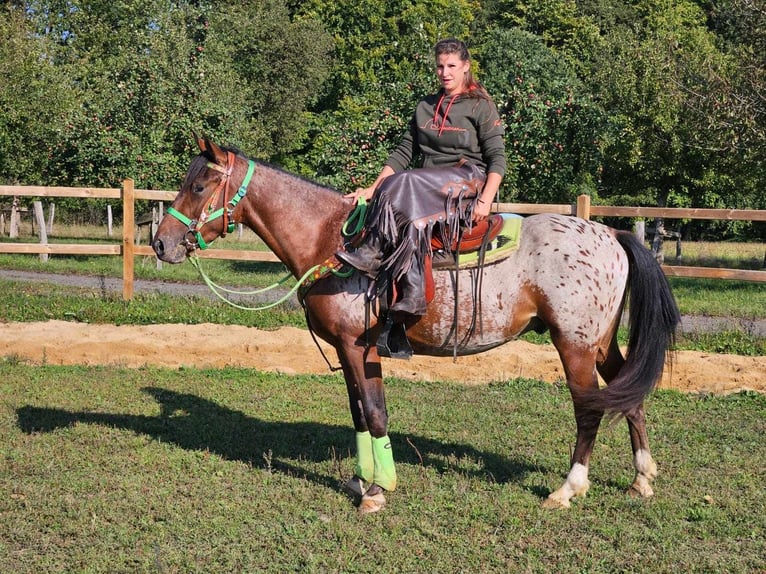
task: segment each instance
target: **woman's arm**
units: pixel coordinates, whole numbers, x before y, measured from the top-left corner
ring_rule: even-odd
[[[491,205],[494,200],[500,185],[502,177],[499,173],[494,172],[490,172],[487,176],[486,182],[474,208],[472,218],[475,223],[486,218],[490,212]]]

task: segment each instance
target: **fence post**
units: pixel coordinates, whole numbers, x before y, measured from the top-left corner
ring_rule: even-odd
[[[53,235],[53,227],[55,212],[55,203],[51,202],[49,205],[48,231],[48,235]]]
[[[152,223],[152,228],[150,240],[150,245],[151,245],[157,232],[159,225],[162,220],[164,216],[164,202],[159,202],[156,223]],[[156,257],[156,269],[160,270],[163,266],[163,261]]]
[[[19,200],[18,196],[14,196],[12,202],[10,217],[10,225],[9,238],[18,238],[19,236],[20,217],[19,208]]]
[[[48,245],[45,221],[42,204],[42,201],[33,201],[34,216],[38,223],[40,245]],[[39,257],[41,262],[48,262],[48,253],[40,253]]]
[[[643,244],[645,243],[645,220],[637,220],[634,225],[634,233],[639,241]]]
[[[577,203],[576,212],[576,216],[586,220],[590,219],[590,211],[591,199],[589,195],[583,194],[578,196]]]
[[[135,224],[134,201],[134,181],[130,178],[123,180],[122,192],[123,212],[123,246],[122,250],[123,262],[123,299],[127,301],[132,299],[133,294],[134,270],[134,232]]]

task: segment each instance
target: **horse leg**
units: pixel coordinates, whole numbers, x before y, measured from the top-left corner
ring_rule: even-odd
[[[559,489],[549,495],[542,505],[546,508],[569,508],[571,498],[578,496],[585,496],[590,486],[588,478],[589,462],[595,443],[598,430],[604,413],[600,410],[592,409],[579,398],[577,390],[594,388],[598,386],[595,367],[595,353],[585,352],[581,349],[556,345],[565,370],[568,385],[573,399],[577,431],[576,443],[571,459],[571,466],[565,482]]]
[[[634,464],[636,475],[633,483],[628,491],[628,495],[648,498],[654,495],[651,483],[657,476],[657,466],[650,453],[646,428],[645,415],[643,404],[624,413],[628,423],[634,458]]]
[[[387,412],[380,360],[374,347],[367,349],[357,346],[352,346],[346,350],[339,350],[338,354],[344,372],[353,420],[356,432],[357,462],[354,475],[344,486],[347,491],[361,498],[358,512],[365,514],[381,510],[387,503],[383,492],[395,490],[396,484],[396,472],[389,438],[387,434]]]
[[[628,424],[633,454],[633,459],[636,475],[633,483],[628,490],[628,495],[648,498],[654,494],[650,484],[657,476],[657,466],[650,453],[644,408],[643,403],[636,408],[623,412]],[[598,371],[607,384],[616,377],[625,362],[615,337],[611,342],[606,359],[598,365]]]

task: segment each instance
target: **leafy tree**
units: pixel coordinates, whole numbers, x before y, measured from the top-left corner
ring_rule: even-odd
[[[545,203],[572,202],[581,193],[594,194],[600,163],[598,139],[604,123],[601,112],[591,103],[582,83],[576,76],[565,58],[546,46],[540,38],[520,30],[492,30],[486,37],[483,45],[485,81],[488,89],[494,96],[506,124],[506,145],[509,168],[500,198],[506,201],[516,200]]]
[[[719,148],[723,150],[716,168],[728,176],[719,183],[718,193],[731,206],[766,209],[766,196],[763,192],[763,183],[766,178],[766,119],[766,12],[763,3],[740,0],[714,0],[701,3],[707,14],[708,25],[718,36],[724,49],[733,59],[726,77],[722,77],[719,83],[720,97],[708,99],[705,110],[711,130],[715,133]],[[760,239],[766,238],[766,224],[738,224],[744,233],[760,232]]]
[[[239,3],[188,1],[169,4],[160,0],[55,0],[17,3],[0,25],[15,40],[1,46],[0,66],[8,67],[9,84],[0,84],[0,101],[13,111],[0,119],[0,176],[30,184],[31,177],[48,184],[118,186],[123,178],[132,177],[138,187],[177,189],[192,153],[191,130],[205,133],[268,160],[300,146],[306,135],[306,107],[312,102],[329,69],[330,39],[313,19],[292,22],[282,1]],[[80,200],[62,200],[57,203],[85,213],[99,202],[90,202],[82,209]],[[30,148],[22,161],[11,161],[23,148],[13,142],[28,141]]]
[[[55,144],[66,131],[71,117],[78,107],[81,96],[78,86],[68,77],[65,70],[55,65],[51,58],[55,47],[47,36],[36,35],[22,9],[6,6],[0,19],[0,35],[4,39],[0,44],[0,107],[3,111],[0,115],[0,180],[4,183],[43,184],[47,181],[48,162]]]
[[[240,4],[222,2],[209,15],[210,27],[205,45],[205,58],[216,63],[218,77],[208,77],[208,97],[217,98],[222,91],[226,93],[226,109],[231,110],[231,101],[237,101],[241,128],[236,130],[237,142],[260,157],[269,159],[282,157],[299,149],[306,139],[310,119],[307,109],[316,102],[322,85],[330,72],[332,41],[315,18],[292,19],[283,1],[271,0],[253,0]],[[228,114],[223,117],[229,125],[231,118]]]
[[[25,11],[40,35],[56,45],[52,60],[84,94],[76,115],[69,120],[69,131],[56,141],[49,167],[50,182],[80,185],[117,185],[124,176],[134,177],[137,186],[176,188],[189,159],[191,129],[206,133],[268,159],[299,145],[305,134],[303,113],[328,71],[329,39],[312,20],[292,23],[283,2],[253,2],[223,7],[223,3],[187,2],[169,4],[160,0],[86,0],[78,2],[34,2]]]
[[[703,13],[693,3],[686,1],[647,0],[633,3],[634,13],[605,33],[606,48],[594,57],[590,80],[592,88],[602,106],[609,111],[613,127],[612,136],[604,142],[605,164],[601,194],[618,203],[689,205],[702,199],[705,187],[700,184],[713,176],[708,167],[715,162],[718,151],[713,142],[705,114],[700,113],[700,101],[716,95],[716,76],[725,73],[727,66],[726,58],[717,48],[712,34],[707,30]]]
[[[587,64],[589,55],[597,49],[601,42],[599,26],[591,15],[581,11],[579,6],[583,1],[567,0],[494,0],[481,3],[483,8],[473,28],[483,34],[495,29],[525,31],[533,35],[558,54],[560,58],[566,58],[577,73],[583,73],[583,65]]]

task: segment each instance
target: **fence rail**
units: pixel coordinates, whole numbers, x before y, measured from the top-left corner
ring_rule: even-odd
[[[93,245],[58,243],[14,243],[0,242],[0,253],[79,255],[118,255],[123,257],[123,298],[128,301],[133,295],[134,271],[134,257],[139,256],[154,256],[151,246],[135,245],[135,200],[172,201],[178,192],[135,189],[131,179],[125,179],[121,188],[14,186],[0,185],[0,197],[58,197],[120,199],[123,207],[123,229],[122,244],[104,245]],[[542,213],[554,213],[577,216],[586,219],[596,216],[647,218],[766,221],[766,210],[630,207],[592,206],[588,195],[580,195],[576,204],[550,204],[494,203],[494,211],[527,215]],[[766,282],[766,271],[662,265],[665,275],[680,277],[730,279],[761,282]],[[271,252],[259,252],[248,250],[215,249],[198,253],[203,258],[272,262],[279,261]]]

